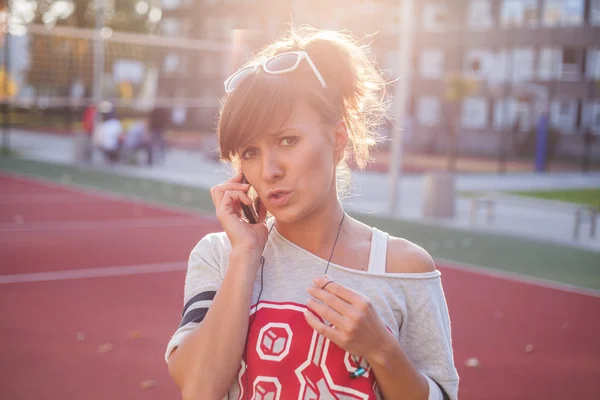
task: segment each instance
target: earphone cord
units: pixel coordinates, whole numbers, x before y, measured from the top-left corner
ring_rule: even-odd
[[[341,220],[331,253],[329,258],[327,264],[324,274],[327,274],[330,263],[340,234],[342,225],[344,221],[346,213],[344,212]],[[351,377],[354,378],[363,374],[364,374],[364,370],[359,363],[357,359],[354,355],[350,354],[353,359],[357,367],[357,371],[351,374]],[[362,373],[360,372],[362,369]]]
[[[340,223],[338,229],[337,233],[332,249],[330,256],[328,260],[326,268],[324,274],[327,274],[330,263],[340,234],[341,228],[345,218],[346,213],[344,212]]]
[[[258,307],[252,316],[252,318],[249,323],[244,347],[244,351],[242,356],[242,360],[246,359],[247,355],[248,336],[253,323],[256,317],[258,311]],[[260,261],[261,275],[261,283],[258,298],[256,304],[257,308],[263,291],[264,283],[264,267],[265,259],[262,255]],[[246,395],[246,399],[248,399],[249,392],[248,383],[248,374],[249,376],[248,365],[246,361],[245,361],[246,367],[246,388],[247,392]],[[275,225],[275,221],[274,221],[268,232],[268,238]],[[227,397],[229,399],[229,391]]]

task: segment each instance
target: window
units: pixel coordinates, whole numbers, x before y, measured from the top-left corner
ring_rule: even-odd
[[[600,101],[593,101],[588,103],[585,109],[587,115],[586,126],[590,127],[593,134],[600,135]]]
[[[501,7],[500,16],[501,25],[504,27],[533,27],[537,26],[538,18],[538,0],[503,0]]]
[[[471,0],[469,4],[468,13],[468,27],[475,29],[488,29],[493,26],[493,22],[491,6],[491,0]]]
[[[560,74],[560,78],[563,80],[578,80],[581,73],[581,69],[579,61],[579,57],[580,53],[576,49],[572,48],[563,48],[562,51],[562,58]]]
[[[498,130],[508,129],[514,126],[517,120],[518,108],[518,101],[513,97],[509,97],[497,101],[494,105],[493,124],[495,129]]]
[[[487,124],[488,112],[488,107],[486,99],[482,97],[472,97],[464,100],[462,104],[461,117],[461,126],[465,128],[476,129],[486,128]]]
[[[593,49],[589,49],[587,52],[586,61],[586,78],[593,80],[600,80],[600,48]]]
[[[505,82],[508,80],[509,74],[509,55],[508,51],[503,49],[495,53],[490,53],[490,66],[487,73],[488,81],[489,83],[494,84]]]
[[[444,61],[444,54],[441,49],[426,49],[421,52],[420,63],[420,73],[422,78],[427,79],[440,79],[443,77]]]
[[[562,60],[562,53],[560,49],[552,48],[543,48],[540,52],[538,64],[538,78],[541,80],[552,80],[556,79],[560,76],[561,70]]]
[[[439,123],[440,115],[440,102],[438,98],[433,96],[420,96],[418,100],[417,111],[417,117],[419,125],[431,127],[435,126]]]
[[[577,102],[573,99],[559,99],[552,102],[550,110],[550,124],[555,127],[566,133],[573,133],[576,125],[577,111]]]
[[[426,31],[441,31],[445,29],[448,22],[447,17],[448,11],[446,5],[438,3],[439,4],[425,4],[423,11],[423,26]]]
[[[177,37],[182,35],[181,28],[181,21],[175,18],[168,17],[162,19],[160,28],[163,35],[170,37]]]
[[[511,74],[514,82],[518,82],[529,81],[534,78],[534,50],[531,48],[518,48],[513,50],[513,56],[511,68],[512,72]]]
[[[590,0],[590,16],[589,14],[590,21],[589,21],[591,25],[600,25],[600,0]]]
[[[545,3],[543,13],[543,21],[545,26],[580,25],[583,23],[584,15],[584,0],[546,0]]]
[[[163,64],[163,70],[167,73],[171,73],[175,72],[179,69],[180,65],[180,60],[181,62],[179,55],[175,53],[170,53],[165,56]]]
[[[470,76],[482,79],[486,78],[489,72],[491,66],[493,62],[494,54],[490,51],[483,49],[473,49],[468,51],[465,55],[464,60],[464,67],[463,69],[464,73]]]
[[[161,4],[161,8],[164,10],[176,9],[178,8],[182,5],[182,1],[180,0],[162,0],[160,2]]]

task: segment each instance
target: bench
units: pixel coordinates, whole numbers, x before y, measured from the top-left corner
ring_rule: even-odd
[[[495,209],[497,204],[505,204],[520,207],[526,207],[561,212],[572,213],[574,217],[573,236],[575,240],[579,240],[581,227],[584,224],[589,224],[589,233],[591,238],[595,238],[596,232],[596,220],[600,210],[588,205],[576,204],[553,200],[540,199],[494,192],[488,192],[473,196],[471,200],[470,221],[472,225],[476,225],[478,221],[479,208],[485,207],[487,214],[487,223],[490,224],[495,220]]]

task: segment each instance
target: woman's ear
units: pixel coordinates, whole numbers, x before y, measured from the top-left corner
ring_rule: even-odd
[[[341,121],[337,123],[334,133],[334,159],[339,163],[342,159],[348,143],[348,133],[345,121],[341,119]]]

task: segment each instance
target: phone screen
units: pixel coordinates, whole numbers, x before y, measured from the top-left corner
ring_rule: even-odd
[[[260,201],[257,196],[253,198],[250,192],[254,191],[252,187],[248,192],[249,197],[254,201],[254,206],[248,206],[241,202],[241,207],[245,217],[249,223],[254,224],[258,223],[259,218],[258,215],[260,205]],[[242,183],[248,184],[248,182],[244,175],[242,173]]]

